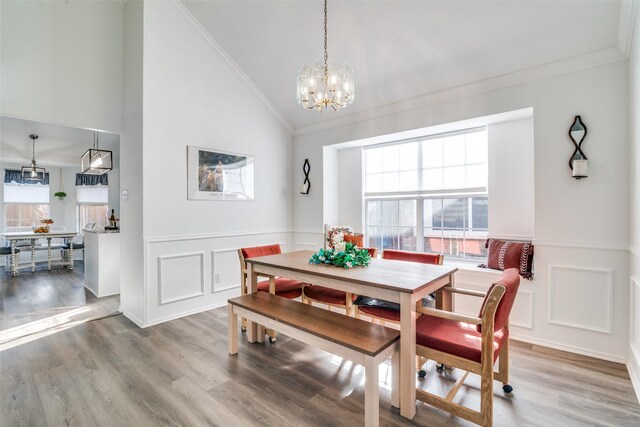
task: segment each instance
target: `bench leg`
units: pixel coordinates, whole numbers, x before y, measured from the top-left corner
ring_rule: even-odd
[[[379,367],[377,362],[372,356],[365,356],[365,427],[379,427]]]
[[[228,348],[229,354],[237,354],[238,350],[238,319],[237,315],[233,311],[233,306],[230,304],[228,304]]]
[[[257,328],[257,342],[260,343],[264,343],[266,331],[264,326],[262,325],[258,325]]]
[[[399,401],[400,383],[400,361],[399,352],[396,351],[391,358],[392,381],[391,386],[391,405],[396,408],[400,407]]]

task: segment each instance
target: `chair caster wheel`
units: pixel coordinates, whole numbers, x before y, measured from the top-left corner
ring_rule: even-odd
[[[425,378],[427,373],[425,370],[421,370],[418,372],[418,376],[421,378]]]
[[[241,332],[244,333],[246,332],[247,328],[243,326],[241,328]]]
[[[445,367],[445,365],[443,364],[436,364],[436,369],[439,370],[443,370]]]
[[[274,343],[276,342],[276,338],[275,337],[271,337],[270,335],[269,340],[270,343]]]
[[[512,386],[508,384],[504,384],[503,387],[503,391],[506,393],[511,393],[513,391],[513,387]]]

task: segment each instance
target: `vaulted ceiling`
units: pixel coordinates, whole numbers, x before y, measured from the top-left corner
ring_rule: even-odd
[[[328,111],[320,113],[305,110],[296,103],[296,73],[301,66],[323,56],[323,1],[207,1],[181,0],[187,9],[263,94],[294,130],[348,114],[357,113],[438,91],[594,52],[617,48],[621,2],[617,0],[545,1],[483,1],[329,1],[329,58],[340,59],[354,68],[356,73],[356,96],[354,104],[339,112]]]

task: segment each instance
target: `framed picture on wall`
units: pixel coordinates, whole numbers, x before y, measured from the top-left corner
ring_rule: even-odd
[[[187,146],[188,200],[240,201],[254,201],[254,156],[227,152],[192,146]]]

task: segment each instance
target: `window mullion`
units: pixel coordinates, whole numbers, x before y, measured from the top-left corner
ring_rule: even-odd
[[[424,218],[423,214],[424,210],[424,200],[420,197],[416,199],[416,236],[417,240],[416,249],[419,252],[424,252]]]

